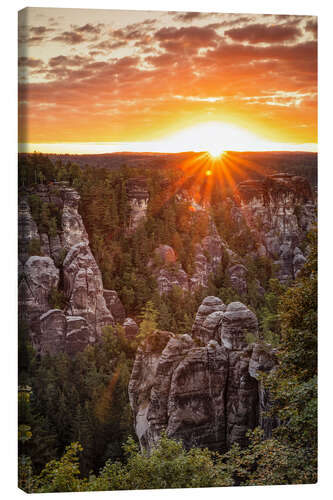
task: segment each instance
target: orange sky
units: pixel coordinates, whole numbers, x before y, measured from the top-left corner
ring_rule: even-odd
[[[221,148],[231,149],[236,145],[241,150],[243,138],[253,134],[253,149],[315,149],[317,140],[317,18],[307,16],[291,16],[191,13],[33,8],[21,12],[19,22],[19,143],[30,143],[22,148],[50,151],[82,152],[82,143],[109,143],[109,150],[168,150],[178,147],[183,151],[181,140],[189,137],[183,131],[193,131],[193,139],[187,142],[189,148],[198,140],[203,148],[202,134],[207,132],[207,142],[211,141],[211,131],[221,131]],[[92,145],[87,152],[94,152]]]

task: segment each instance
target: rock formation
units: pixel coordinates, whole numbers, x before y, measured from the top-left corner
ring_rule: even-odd
[[[192,331],[192,335],[175,335],[169,332],[156,332],[142,344],[138,350],[129,386],[129,395],[135,421],[135,428],[142,448],[151,449],[158,441],[163,429],[169,437],[182,440],[186,449],[194,446],[207,447],[214,450],[225,451],[235,442],[246,445],[246,432],[261,423],[269,434],[273,424],[269,421],[265,422],[263,412],[267,407],[267,398],[258,380],[258,373],[260,369],[269,370],[275,365],[274,354],[267,345],[264,356],[258,343],[247,345],[246,333],[257,334],[257,318],[243,303],[235,302],[225,306],[217,297],[206,297],[199,308]]]
[[[74,189],[68,187],[67,183],[54,183],[47,186],[39,185],[24,195],[19,204],[19,316],[27,322],[34,347],[42,354],[48,353],[65,352],[74,354],[100,337],[104,326],[124,322],[126,315],[116,291],[103,289],[101,273],[89,246],[88,236],[81,217],[78,211],[79,195]],[[41,203],[54,204],[61,212],[61,230],[51,236],[45,233],[39,234],[37,226],[32,217],[28,200],[28,194],[40,197]],[[52,308],[51,296],[54,292],[63,294],[66,305],[63,310]],[[29,256],[32,240],[40,242],[40,249],[43,256]]]
[[[101,274],[99,269],[88,244],[83,242],[73,246],[68,253],[63,263],[64,283],[64,290],[68,303],[66,313],[75,316],[80,316],[84,317],[96,332],[97,336],[101,335],[102,327],[110,324],[114,324],[114,319],[111,313],[106,306],[103,291],[103,286]]]
[[[39,236],[37,226],[34,220],[33,220],[28,202],[26,198],[20,200],[18,208],[18,253],[20,262],[23,263],[28,259],[29,255],[29,243],[33,240],[39,240]]]
[[[257,246],[257,254],[261,256],[266,255],[272,258],[278,266],[278,278],[283,282],[295,278],[302,266],[305,260],[301,251],[298,247],[313,224],[315,219],[315,199],[308,181],[302,177],[286,173],[278,173],[259,180],[250,180],[240,183],[237,187],[234,201],[229,199],[229,203],[233,204],[232,212],[238,221],[243,217],[248,227],[252,230]]]
[[[197,291],[200,287],[207,288],[210,276],[215,272],[226,257],[230,260],[232,266],[241,260],[228,246],[224,239],[218,233],[215,225],[211,218],[209,220],[208,235],[204,237],[200,243],[196,244],[194,260],[194,271],[192,275],[187,274],[178,260],[173,248],[167,245],[161,245],[155,249],[154,255],[154,259],[149,262],[148,267],[152,269],[153,274],[156,278],[160,295],[170,292],[174,287],[178,287],[185,291]],[[240,278],[239,285],[243,290],[246,287]]]
[[[133,319],[128,317],[128,318],[125,319],[122,326],[123,326],[127,339],[132,340],[137,336],[139,328],[137,324]]]
[[[118,296],[117,292],[114,290],[108,290],[104,289],[103,294],[107,308],[111,313],[116,323],[123,323],[125,320],[126,315],[124,307]]]
[[[141,221],[145,220],[148,205],[149,197],[149,193],[147,187],[146,179],[144,177],[140,178],[133,178],[128,180],[127,185],[127,194],[131,211],[130,212],[130,218],[129,222],[128,231],[130,233],[134,232],[138,227]]]

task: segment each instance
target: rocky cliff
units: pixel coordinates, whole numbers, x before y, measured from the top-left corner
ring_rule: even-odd
[[[41,354],[65,351],[72,354],[100,338],[104,326],[124,322],[126,316],[125,311],[115,291],[104,289],[101,274],[90,248],[88,236],[78,209],[79,199],[78,193],[64,183],[54,183],[47,186],[40,185],[22,195],[19,203],[18,220],[19,248],[19,316],[27,323],[33,345]],[[39,230],[30,210],[29,200],[40,203],[42,207],[57,206],[61,228],[48,234]],[[52,307],[52,296],[61,297],[62,309]],[[37,249],[39,255],[30,255]]]
[[[306,234],[314,223],[316,214],[316,201],[309,183],[305,178],[286,173],[278,173],[269,176],[260,181],[251,180],[242,182],[238,186],[233,200],[227,200],[232,206],[233,217],[239,222],[242,218],[251,230],[257,245],[257,254],[262,256],[266,255],[273,259],[277,266],[279,279],[284,282],[296,277],[306,259],[299,247],[302,243]]]
[[[305,251],[302,244],[307,233],[311,229],[316,217],[316,201],[308,181],[302,177],[279,173],[269,176],[260,181],[249,180],[239,183],[232,196],[220,201],[226,213],[229,213],[236,232],[241,238],[243,230],[245,241],[248,237],[244,230],[248,231],[254,243],[249,255],[260,257],[269,257],[275,264],[277,278],[283,283],[296,278],[306,259]],[[237,254],[237,251],[232,251],[227,240],[223,236],[223,229],[218,232],[210,211],[211,207],[208,202],[203,206],[199,205],[187,195],[183,195],[181,200],[191,202],[191,207],[195,207],[195,211],[207,215],[207,234],[195,247],[194,270],[191,275],[185,272],[177,258],[173,248],[167,245],[161,245],[155,249],[155,255],[159,257],[160,265],[152,269],[157,282],[159,294],[169,293],[174,286],[193,293],[201,287],[207,288],[211,276],[224,264],[231,287],[240,295],[247,293],[247,276],[246,259]],[[260,283],[257,282],[259,293],[264,293]]]
[[[274,423],[265,419],[264,413],[268,405],[268,399],[258,379],[259,370],[271,370],[275,364],[274,353],[270,347],[257,344],[248,345],[246,338],[247,333],[257,334],[257,317],[246,306],[238,302],[231,303],[226,307],[218,297],[206,297],[198,310],[191,334],[178,335],[168,332],[157,331],[148,338],[138,350],[129,386],[129,397],[134,416],[136,432],[142,448],[150,449],[158,442],[161,432],[165,430],[169,437],[182,440],[186,448],[197,446],[223,451],[229,448],[235,442],[245,446],[247,430],[261,424],[268,436]]]

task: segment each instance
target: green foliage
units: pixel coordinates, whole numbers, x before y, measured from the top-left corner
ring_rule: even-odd
[[[276,438],[263,440],[263,431],[258,428],[253,431],[248,431],[249,443],[247,448],[241,449],[238,444],[234,444],[232,448],[224,455],[220,459],[225,466],[227,471],[232,477],[236,484],[245,486],[256,485],[261,485],[306,484],[316,482],[316,469],[305,451],[297,447],[287,446]]]
[[[24,324],[19,327],[19,435],[19,486],[26,491],[33,492],[214,486],[307,483],[316,481],[317,369],[317,304],[316,233],[309,234],[311,253],[298,279],[288,290],[273,278],[274,266],[271,259],[250,257],[256,243],[244,220],[237,220],[227,202],[221,203],[221,193],[213,189],[213,218],[220,234],[243,259],[248,271],[247,281],[248,293],[241,297],[233,289],[227,275],[230,256],[224,251],[221,264],[210,281],[208,289],[189,294],[176,286],[169,294],[159,296],[152,271],[163,265],[163,260],[154,257],[154,249],[161,244],[172,245],[178,261],[190,276],[194,270],[195,245],[207,234],[208,222],[207,215],[190,209],[189,203],[176,196],[167,186],[176,186],[182,173],[171,170],[145,170],[150,198],[146,220],[133,235],[126,232],[130,210],[127,189],[129,179],[142,175],[139,169],[126,167],[116,172],[88,167],[84,169],[70,163],[52,162],[42,155],[20,157],[19,188],[25,189],[38,183],[47,183],[57,179],[75,187],[81,195],[80,209],[96,260],[102,272],[104,287],[118,291],[128,315],[140,319],[139,340],[150,338],[153,349],[160,350],[166,338],[158,330],[189,333],[198,307],[205,295],[217,295],[227,304],[240,299],[255,311],[259,320],[259,339],[247,336],[248,342],[270,343],[277,348],[279,365],[273,372],[262,377],[262,383],[269,389],[272,401],[271,414],[279,419],[281,424],[270,439],[264,440],[259,430],[249,434],[249,446],[242,450],[236,445],[222,456],[201,449],[184,450],[181,444],[170,440],[164,435],[150,455],[139,452],[136,443],[127,437],[134,434],[128,395],[128,386],[137,344],[127,339],[122,326],[106,327],[101,340],[70,359],[67,355],[37,357],[33,351]],[[29,195],[29,203],[39,231],[54,238],[61,228],[61,210],[50,203],[46,203],[37,195]],[[50,307],[63,309],[67,305],[62,291],[54,289],[50,295]],[[30,255],[40,255],[40,241],[31,241]],[[66,255],[64,250],[56,264],[60,267]]]
[[[139,331],[137,337],[141,340],[145,340],[149,336],[157,329],[157,325],[158,311],[156,310],[152,301],[148,301],[146,305],[143,309],[140,315],[141,323],[140,321]]]
[[[53,287],[50,292],[48,299],[48,302],[51,309],[64,309],[67,303],[66,297],[63,291]]]
[[[82,446],[78,443],[73,443],[67,447],[65,453],[60,460],[53,460],[48,462],[38,477],[34,481],[34,492],[44,493],[53,492],[71,492],[80,491],[80,480],[78,477],[80,473],[79,466],[79,460],[78,453],[83,450]]]
[[[49,462],[38,477],[34,478],[32,492],[98,491],[125,490],[200,487],[212,487],[231,486],[234,482],[224,466],[215,460],[215,454],[207,450],[193,449],[186,451],[180,443],[169,439],[163,433],[158,444],[149,455],[144,452],[139,452],[137,444],[130,437],[124,446],[124,451],[126,458],[126,463],[108,460],[98,476],[92,475],[85,479],[79,479],[79,464],[78,453],[83,449],[77,442],[70,445],[61,459]]]
[[[41,249],[41,247],[40,240],[36,238],[29,240],[28,251],[29,256],[43,256]]]

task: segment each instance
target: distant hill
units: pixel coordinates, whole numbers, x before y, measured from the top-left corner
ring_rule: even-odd
[[[237,167],[233,172],[233,177],[236,182],[244,181],[244,177],[255,179],[276,172],[287,172],[306,177],[315,189],[317,185],[317,153],[307,152],[228,152],[228,157],[230,162]],[[145,152],[141,153],[122,152],[118,153],[92,154],[50,154],[46,155],[53,161],[60,161],[65,164],[69,162],[77,164],[82,167],[88,166],[115,170],[126,166],[130,167],[149,168],[182,168],[184,164],[198,158],[203,153],[192,152],[172,153],[155,153]],[[21,157],[28,154],[20,153]]]

